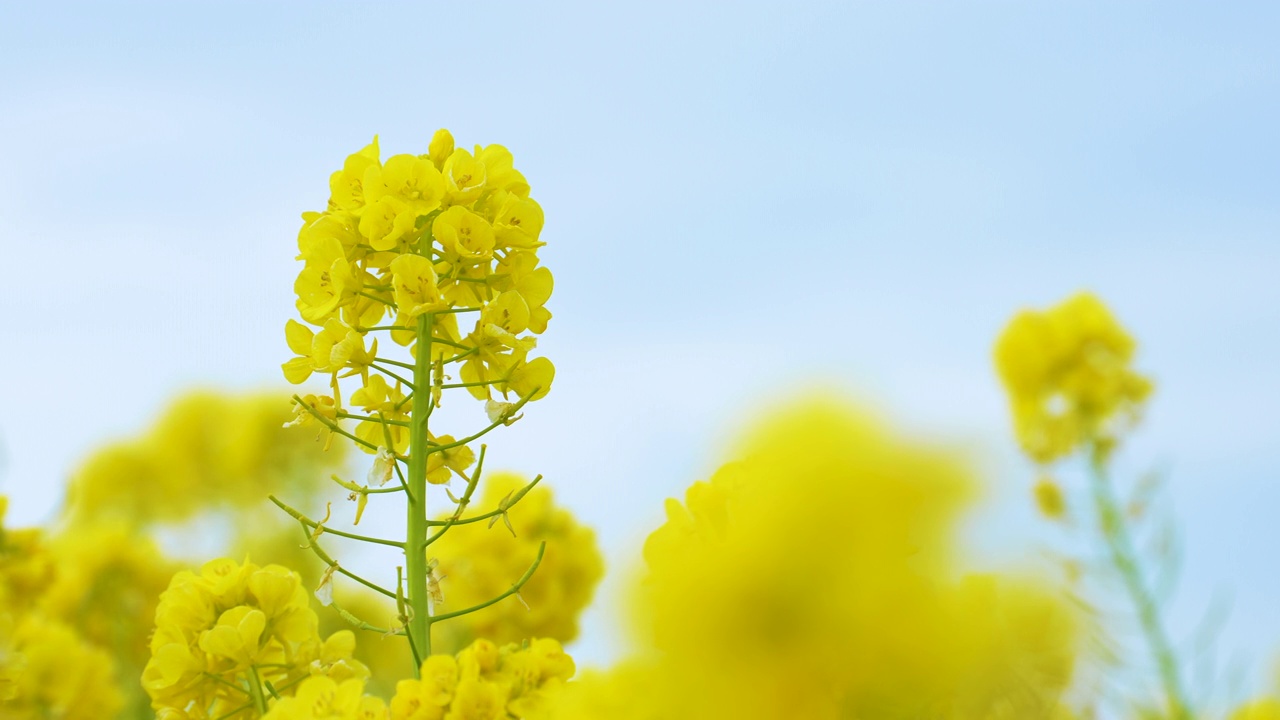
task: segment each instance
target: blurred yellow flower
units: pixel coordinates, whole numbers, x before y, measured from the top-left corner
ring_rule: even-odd
[[[1015,316],[995,344],[995,359],[999,374],[1009,396],[1018,438],[1025,452],[1038,462],[1048,463],[1072,452],[1089,440],[1114,439],[1127,423],[1135,420],[1152,389],[1150,380],[1130,369],[1136,345],[1131,336],[1121,327],[1104,304],[1092,294],[1081,293],[1046,311],[1024,311]]]
[[[578,617],[590,602],[605,568],[592,530],[580,523],[568,510],[555,504],[552,492],[540,484],[530,491],[508,512],[516,537],[503,528],[482,523],[455,526],[438,546],[439,570],[447,577],[448,609],[467,607],[502,593],[523,574],[535,558],[541,541],[548,543],[541,564],[519,594],[484,610],[441,624],[436,630],[441,648],[459,648],[480,637],[498,643],[518,642],[528,637],[543,637],[568,642],[578,637]],[[529,483],[523,477],[508,473],[494,473],[483,478],[484,492],[477,508],[486,511],[497,508],[501,501]]]

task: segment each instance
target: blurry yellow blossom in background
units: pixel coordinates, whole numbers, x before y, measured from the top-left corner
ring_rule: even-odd
[[[434,655],[424,660],[420,678],[400,680],[390,704],[392,720],[497,720],[510,717],[526,720],[542,720],[549,717],[550,708],[565,683],[575,672],[574,662],[555,640],[543,638],[500,647],[490,640],[478,640],[453,656],[445,654]]]
[[[270,514],[263,500],[268,492],[290,491],[309,496],[325,482],[326,470],[338,467],[344,457],[342,449],[319,454],[315,433],[291,432],[282,426],[291,419],[287,395],[266,393],[233,396],[211,392],[192,392],[176,400],[149,430],[136,439],[112,444],[90,456],[71,477],[66,514],[68,523],[111,518],[132,526],[148,526],[180,522],[197,515],[251,509]]]
[[[552,490],[539,483],[508,513],[513,533],[501,524],[477,523],[453,528],[449,545],[440,549],[439,570],[446,578],[447,608],[469,607],[497,595],[517,580],[537,555],[540,543],[546,541],[546,552],[538,570],[520,592],[520,598],[510,597],[497,605],[442,625],[442,648],[460,648],[480,637],[502,645],[533,637],[551,638],[566,643],[578,638],[578,617],[589,604],[604,572],[603,560],[591,529],[581,524],[570,512],[554,503]],[[485,480],[486,489],[478,507],[485,512],[499,507],[501,502],[528,484],[524,478],[510,473],[494,473]]]
[[[1120,326],[1105,305],[1090,293],[1081,293],[1046,311],[1024,311],[1015,316],[996,343],[995,356],[998,373],[1009,395],[1017,436],[1024,450],[1036,460],[1045,464],[1068,454],[1092,437],[1111,437],[1136,418],[1152,388],[1151,381],[1129,368],[1136,347],[1133,338]]]
[[[1051,718],[1064,711],[1061,699],[1072,681],[1080,622],[1061,595],[1038,582],[987,574],[962,576],[954,548],[954,525],[975,489],[974,480],[954,453],[901,440],[870,418],[831,403],[809,403],[779,413],[749,436],[740,458],[689,489],[684,503],[668,501],[667,522],[649,537],[644,552],[648,570],[632,601],[638,621],[636,659],[614,673],[594,673],[571,685],[557,717],[750,718]]]

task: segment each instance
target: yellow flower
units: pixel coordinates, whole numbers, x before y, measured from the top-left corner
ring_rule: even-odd
[[[510,194],[503,199],[494,222],[495,233],[500,247],[518,250],[528,250],[536,248],[541,245],[539,238],[544,222],[543,212],[539,204],[531,198]]]
[[[341,306],[350,302],[361,286],[347,259],[346,251],[339,237],[331,232],[321,232],[316,228],[322,222],[318,219],[304,228],[300,236],[299,244],[301,251],[300,257],[306,264],[293,284],[297,297],[296,306],[303,318],[312,324],[322,324],[334,314]],[[332,230],[332,224],[325,223],[319,227]]]
[[[1130,368],[1135,349],[1135,343],[1096,296],[1083,292],[1044,312],[1025,311],[1015,316],[999,338],[995,348],[996,367],[1010,398],[1017,436],[1025,452],[1036,461],[1046,463],[1069,454],[1086,442],[1111,440],[1129,423],[1135,421],[1152,387],[1150,381]]]
[[[404,254],[396,258],[391,264],[393,286],[397,305],[404,319],[412,319],[424,313],[447,309],[437,284],[437,277],[431,261],[425,257],[414,254]]]
[[[466,444],[447,449],[433,452],[427,456],[427,482],[434,484],[447,484],[455,471],[460,477],[466,478],[465,472],[475,461],[475,454]],[[432,436],[432,441],[438,445],[449,445],[456,442],[452,435],[443,435],[438,437]]]
[[[420,680],[400,680],[390,704],[392,720],[504,720],[508,717],[534,719],[547,717],[551,705],[575,670],[573,661],[553,639],[534,639],[523,645],[509,645],[500,649],[490,641],[481,640],[458,653],[456,659],[448,655],[434,655],[426,659],[420,669]]]
[[[371,144],[347,158],[342,169],[332,174],[330,180],[331,197],[330,201],[333,206],[358,215],[364,208],[366,203],[364,184],[365,173],[369,168],[378,166],[380,154],[377,135]]]
[[[388,716],[385,706],[379,699],[364,695],[364,681],[358,678],[348,679],[340,682],[325,676],[314,676],[303,680],[295,695],[278,701],[263,718],[267,720],[386,720]]]
[[[446,252],[455,254],[464,260],[488,259],[492,254],[494,246],[494,230],[484,218],[460,206],[455,205],[437,216],[433,222],[432,231],[436,240],[440,242]]]
[[[498,271],[510,273],[511,280],[511,288],[522,297],[530,311],[529,329],[536,334],[544,333],[552,315],[544,306],[551,296],[554,284],[552,273],[546,267],[536,267],[538,260],[533,254],[525,252],[513,252],[508,255],[506,260],[498,266]],[[507,290],[504,286],[499,290]]]
[[[529,397],[533,400],[538,400],[546,396],[550,389],[555,373],[554,365],[546,357],[540,357],[528,362],[517,361],[509,371],[506,382],[502,388],[503,392],[509,391],[522,398]]]
[[[6,697],[0,697],[0,709],[7,720],[41,720],[55,717],[61,720],[97,720],[114,717],[123,708],[124,700],[113,679],[113,664],[110,654],[88,643],[69,626],[33,613],[18,622],[11,635],[0,617],[0,678],[8,678],[0,686]]]
[[[387,196],[393,196],[404,203],[406,209],[415,218],[425,216],[440,207],[445,191],[445,182],[439,171],[430,160],[407,154],[392,156],[380,167],[371,165],[365,172],[364,184],[370,203]]]
[[[356,427],[355,435],[376,447],[385,446],[401,454],[407,452],[409,443],[408,427],[398,423],[407,419],[409,407],[408,399],[398,385],[391,387],[381,375],[372,375],[364,386],[353,393],[351,397],[351,404],[364,408],[370,415],[376,416],[380,414],[389,422],[385,424],[378,420],[364,420]],[[376,452],[365,446],[360,447],[368,452]]]
[[[529,193],[529,186],[523,175],[514,168],[514,159],[509,150],[503,146],[495,144],[482,147],[476,144],[474,151],[474,156],[476,160],[483,164],[486,170],[486,184],[488,188],[509,193],[521,197],[527,197]]]
[[[343,645],[340,639],[328,647],[319,640],[316,618],[300,576],[284,568],[220,559],[203,565],[199,574],[186,571],[176,574],[159,600],[151,643],[152,656],[142,674],[143,686],[151,697],[154,708],[181,711],[189,707],[230,709],[244,703],[243,692],[231,692],[259,678],[280,688],[311,673],[312,663],[322,659],[326,650],[341,657]],[[321,662],[322,670],[335,665]]]
[[[442,171],[449,200],[453,205],[465,205],[474,202],[486,190],[486,169],[484,163],[477,159],[469,152],[464,149],[457,149],[452,152],[443,164]]]
[[[621,717],[734,718],[847,717],[1051,718],[1074,669],[1077,622],[1066,601],[1034,583],[976,575],[957,582],[952,537],[959,510],[971,492],[972,480],[954,454],[899,439],[870,419],[829,404],[813,404],[782,413],[746,439],[738,459],[689,489],[684,502],[669,501],[667,522],[644,543],[648,574],[636,592],[637,636],[648,656],[617,689],[640,694],[630,700],[649,715],[630,710]],[[585,697],[568,702],[559,718],[584,717]]]

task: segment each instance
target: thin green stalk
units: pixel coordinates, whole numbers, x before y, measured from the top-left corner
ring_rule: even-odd
[[[470,607],[455,611],[438,615],[429,620],[433,623],[465,615],[491,606],[504,599],[519,592],[532,576],[542,561],[545,551],[546,542],[544,540],[540,545],[536,556],[533,562],[520,579],[504,592],[486,601]]]
[[[1092,493],[1098,521],[1113,565],[1118,572],[1136,610],[1144,636],[1157,666],[1169,716],[1173,720],[1191,720],[1189,706],[1179,678],[1177,657],[1161,622],[1158,605],[1146,584],[1126,521],[1107,474],[1103,454],[1095,449],[1091,463]]]
[[[432,402],[430,392],[415,392],[412,400],[408,475],[407,536],[404,547],[406,556],[407,599],[411,611],[408,626],[408,636],[419,657],[425,658],[431,654],[429,596],[428,592],[426,558],[423,549],[427,534],[426,477],[428,423]],[[417,339],[413,386],[427,388],[431,381],[432,335],[434,317],[430,312],[417,317]]]
[[[403,542],[355,534],[325,527],[280,500],[273,495],[269,495],[268,499],[305,526],[314,529],[321,525],[320,532],[369,543],[398,547],[403,547]]]
[[[250,692],[254,706],[260,717],[266,714],[268,709],[267,704],[266,697],[263,691],[262,682],[256,667],[251,665],[249,669],[250,671]]]

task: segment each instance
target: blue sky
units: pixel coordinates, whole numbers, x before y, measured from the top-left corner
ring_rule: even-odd
[[[1101,293],[1142,342],[1140,362],[1160,384],[1147,424],[1124,461],[1133,469],[1167,467],[1188,550],[1173,622],[1188,628],[1217,587],[1233,590],[1233,616],[1224,639],[1247,654],[1257,678],[1280,646],[1275,508],[1280,507],[1280,377],[1280,44],[1280,8],[1270,4],[1048,2],[719,4],[645,2],[564,4],[187,3],[105,4],[7,3],[0,7],[0,130],[1,306],[2,482],[17,522],[48,518],[69,469],[96,443],[140,429],[174,393],[197,384],[244,390],[279,384],[299,212],[323,206],[327,174],[378,132],[386,152],[421,152],[436,127],[450,127],[461,141],[508,145],[548,214],[544,260],[556,272],[555,319],[541,346],[559,367],[556,392],[502,441],[499,463],[546,474],[566,502],[596,527],[616,568],[660,517],[661,500],[714,469],[731,434],[762,404],[802,387],[863,397],[915,432],[970,443],[994,485],[991,507],[973,523],[974,544],[1010,563],[1050,540],[1023,506],[1031,471],[1013,454],[1002,396],[989,364],[991,340],[1016,308],[1050,303],[1081,287]],[[606,660],[618,647],[603,610],[592,616],[583,658]]]

